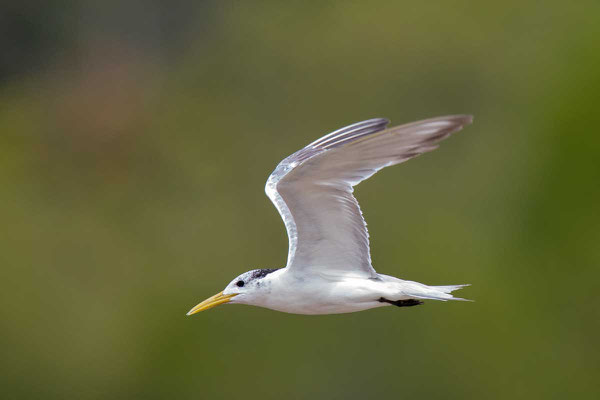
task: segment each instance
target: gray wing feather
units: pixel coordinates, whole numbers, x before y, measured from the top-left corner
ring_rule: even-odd
[[[376,273],[371,264],[368,233],[359,205],[352,193],[353,187],[384,167],[400,163],[421,154],[436,149],[438,142],[472,121],[472,116],[456,115],[430,119],[385,129],[389,121],[385,119],[374,119],[354,124],[336,131],[317,140],[282,161],[268,179],[265,190],[283,218],[289,238],[289,246],[287,267],[293,270],[328,275],[350,275],[364,277],[375,277]]]

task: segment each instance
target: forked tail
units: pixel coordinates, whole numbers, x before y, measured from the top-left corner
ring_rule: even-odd
[[[463,284],[461,285],[433,286],[420,285],[414,288],[416,290],[404,291],[405,295],[406,295],[412,298],[423,299],[428,299],[444,301],[452,300],[463,301],[473,301],[459,297],[455,297],[450,293],[456,290],[461,289],[467,286],[471,286],[468,284]]]
[[[419,300],[433,300],[446,301],[450,300],[465,301],[473,301],[464,298],[454,297],[451,293],[456,290],[469,286],[469,284],[436,286],[430,286],[417,282],[403,280],[395,277],[379,274],[380,277],[386,282],[393,283],[393,287],[388,287],[394,294],[388,292],[381,301],[396,305],[400,305],[390,301],[404,301],[412,299]],[[415,304],[407,302],[401,306],[421,304],[417,300]]]

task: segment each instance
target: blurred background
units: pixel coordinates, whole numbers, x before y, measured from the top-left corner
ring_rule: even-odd
[[[289,398],[333,399],[398,398],[449,399],[482,398],[592,399],[600,396],[600,315],[598,285],[600,274],[600,41],[600,3],[593,1],[420,2],[378,1],[271,2],[181,1],[9,2],[0,10],[0,219],[1,300],[0,383],[4,398],[152,399]],[[322,316],[291,315],[247,306],[225,306],[187,318],[184,313],[246,270],[285,266],[288,240],[281,219],[262,190],[267,177],[281,159],[328,132],[367,118],[386,117],[396,124],[452,113],[474,113],[475,123],[447,141],[437,151],[378,174],[355,190],[370,227],[374,265],[379,272],[434,285],[472,283],[460,294],[476,303],[427,302],[424,306],[406,309],[387,307],[354,314]]]

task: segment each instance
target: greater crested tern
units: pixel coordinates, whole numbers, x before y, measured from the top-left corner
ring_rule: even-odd
[[[243,273],[230,282],[223,291],[197,305],[189,311],[189,315],[226,303],[248,304],[289,313],[304,314],[329,314],[354,312],[384,306],[412,306],[422,304],[422,300],[466,300],[452,296],[451,292],[468,285],[431,286],[377,273],[371,264],[368,230],[357,201],[353,194],[353,187],[385,167],[397,164],[437,148],[438,142],[472,122],[471,115],[451,115],[424,120],[386,129],[389,121],[381,118],[364,121],[342,128],[315,141],[281,161],[267,180],[265,191],[279,212],[284,222],[289,240],[287,267],[278,269],[258,269]]]

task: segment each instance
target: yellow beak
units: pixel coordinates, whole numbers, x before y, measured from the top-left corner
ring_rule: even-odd
[[[229,294],[225,295],[221,292],[205,300],[194,307],[187,313],[188,316],[196,313],[202,311],[206,310],[224,303],[228,303],[231,299],[237,295],[237,293]]]

